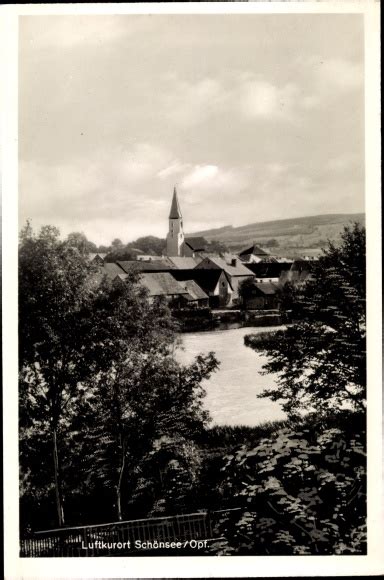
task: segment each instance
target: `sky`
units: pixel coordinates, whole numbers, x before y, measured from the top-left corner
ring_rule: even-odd
[[[128,15],[24,16],[20,18],[19,46],[19,224],[21,228],[29,218],[36,229],[45,224],[57,225],[64,236],[73,231],[80,231],[97,244],[109,244],[116,236],[125,243],[144,235],[166,236],[173,188],[176,184],[187,233],[229,225],[238,226],[262,221],[329,213],[364,212],[364,75],[363,24],[362,15],[320,14],[225,15]]]

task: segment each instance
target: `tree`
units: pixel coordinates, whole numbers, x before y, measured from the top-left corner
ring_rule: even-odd
[[[278,247],[279,245],[278,241],[274,238],[272,239],[270,239],[263,242],[263,246],[271,248]]]
[[[218,240],[214,240],[206,241],[206,251],[214,253],[222,254],[228,252],[229,250],[226,244]]]
[[[97,252],[97,246],[92,242],[88,241],[88,240],[84,233],[77,232],[73,232],[68,235],[66,240],[69,246],[77,248],[82,254],[87,254],[90,252]]]
[[[165,252],[166,244],[165,239],[161,239],[154,236],[145,236],[139,238],[133,242],[128,245],[133,249],[137,249],[142,250],[144,254],[157,255],[161,255]]]
[[[139,481],[148,456],[162,438],[183,438],[189,440],[199,433],[209,420],[209,414],[201,407],[205,392],[200,383],[219,366],[212,353],[198,357],[191,365],[184,367],[175,361],[170,350],[154,336],[148,341],[149,328],[144,337],[146,344],[139,338],[126,349],[116,352],[111,373],[103,373],[94,385],[92,399],[88,399],[89,404],[87,437],[91,447],[93,441],[98,441],[97,447],[82,477],[92,478],[97,486],[104,481],[104,487],[112,487],[115,491],[117,519],[122,520],[129,498],[138,496]],[[148,499],[147,510],[151,507]],[[156,324],[151,327],[156,332]]]
[[[28,464],[31,447],[30,439],[44,443],[47,436],[51,437],[56,510],[59,526],[64,524],[63,483],[60,453],[65,454],[65,438],[70,436],[71,426],[76,410],[76,405],[88,396],[84,385],[96,379],[102,373],[111,373],[117,353],[136,343],[148,354],[150,341],[156,339],[161,346],[166,333],[172,338],[170,313],[164,308],[150,308],[142,290],[135,283],[133,274],[123,286],[113,285],[104,278],[88,263],[87,256],[71,241],[60,242],[58,229],[47,225],[36,236],[28,224],[21,233],[19,257],[19,306],[20,328],[19,336],[20,390],[21,465]],[[29,471],[30,465],[24,470],[24,474]]]
[[[291,317],[294,323],[285,329],[259,336],[253,335],[245,337],[245,344],[267,356],[269,360],[263,371],[267,373],[277,373],[277,386],[262,392],[259,396],[282,401],[282,407],[292,418],[303,411],[315,408],[319,412],[337,412],[345,407],[361,411],[365,409],[366,371],[365,282],[365,229],[358,224],[344,228],[340,248],[329,242],[328,248],[313,266],[311,277],[306,283],[293,289],[288,287],[289,296],[285,303],[292,304]]]
[[[57,516],[59,525],[64,524],[64,517],[58,448],[58,435],[60,419],[64,407],[74,394],[78,382],[92,370],[94,365],[86,359],[81,351],[81,341],[84,337],[84,328],[82,328],[82,314],[87,298],[85,288],[85,283],[89,270],[84,254],[73,244],[60,242],[58,229],[50,226],[43,227],[38,236],[34,235],[31,227],[28,223],[22,232],[19,256],[19,340],[20,388],[21,406],[21,426],[30,426],[30,419],[25,411],[32,405],[41,405],[39,410],[48,423],[47,427],[51,431]]]

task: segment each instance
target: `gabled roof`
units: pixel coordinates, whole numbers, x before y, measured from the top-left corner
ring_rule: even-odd
[[[139,260],[119,261],[116,263],[127,273],[131,271],[148,272],[164,272],[177,268],[168,258],[163,258],[160,260],[143,261]]]
[[[203,269],[193,268],[195,269],[181,270],[176,269],[171,272],[171,274],[177,281],[184,281],[193,280],[207,293],[214,291],[221,276],[223,275],[227,281],[230,288],[233,290],[230,280],[223,270],[218,268],[214,269]]]
[[[125,274],[125,270],[116,263],[112,263],[104,262],[103,266],[101,268],[101,272],[107,275],[107,277],[113,279],[121,274]]]
[[[197,261],[192,257],[169,257],[169,260],[176,268],[181,269],[192,269],[197,266]]]
[[[186,289],[191,296],[192,300],[197,300],[206,299],[210,298],[208,296],[200,286],[193,280],[185,280],[187,281],[179,282],[180,286],[181,284]]]
[[[178,200],[177,194],[176,187],[174,189],[171,207],[169,217],[169,219],[175,219],[182,218],[182,216]]]
[[[202,237],[186,237],[184,240],[185,244],[189,246],[190,247],[192,251],[204,251],[206,247],[207,243],[207,241]]]
[[[163,296],[184,295],[189,294],[187,290],[173,278],[171,274],[167,272],[148,273],[142,273],[140,277],[140,283],[148,289],[150,296]]]
[[[243,250],[239,253],[239,257],[247,254],[252,254],[256,256],[265,256],[270,255],[265,251],[255,244],[251,244],[253,245]]]
[[[228,275],[232,277],[241,276],[254,276],[253,272],[248,269],[239,259],[239,258],[233,255],[233,260],[236,260],[236,265],[228,264],[227,261],[220,257],[211,255],[204,259],[201,263],[197,265],[197,269],[203,269],[203,267],[208,261],[212,264],[214,268],[218,268],[224,270]]]
[[[103,261],[107,254],[108,253],[101,253],[97,252],[95,253],[89,253],[89,260],[91,261],[95,259],[97,257],[101,258]]]

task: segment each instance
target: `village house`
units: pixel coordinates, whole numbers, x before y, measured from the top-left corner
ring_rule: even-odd
[[[116,264],[123,269],[124,272],[128,273],[133,271],[140,272],[167,272],[177,268],[167,257],[163,259],[159,258],[158,259],[149,261],[133,260],[117,261]]]
[[[300,285],[306,282],[311,279],[313,267],[317,261],[316,259],[298,259],[293,262],[291,267],[288,273],[288,281],[295,285]]]
[[[201,254],[205,252],[206,248],[206,240],[202,237],[186,237],[184,240],[183,252],[184,256],[189,257],[196,258],[200,256]]]
[[[266,259],[267,258],[271,258],[269,254],[264,250],[258,246],[253,242],[252,246],[248,247],[240,252],[238,255],[241,261],[246,264],[257,263]]]
[[[275,310],[279,308],[279,302],[276,294],[277,286],[270,282],[259,283],[253,280],[251,283],[246,285],[242,290],[242,306],[248,310]]]
[[[209,307],[209,297],[202,289],[194,280],[186,280],[184,281],[180,281],[179,285],[183,287],[187,290],[188,294],[187,300],[188,302],[188,306],[199,308]]]
[[[180,270],[176,269],[171,272],[172,276],[177,280],[181,282],[192,280],[200,287],[209,298],[209,306],[212,308],[219,308],[231,305],[232,301],[233,289],[230,280],[226,274],[222,269],[201,269],[196,268],[188,270]]]
[[[105,253],[89,253],[89,261],[91,264],[98,265],[103,265],[105,261],[105,257],[108,255]]]
[[[184,285],[178,283],[169,272],[146,272],[140,274],[139,283],[148,290],[148,296],[151,302],[155,301],[158,297],[164,297],[170,306],[180,308],[190,301],[197,300],[194,296],[190,295],[189,292]]]
[[[122,276],[124,279],[127,275],[125,271],[119,264],[115,263],[113,263],[105,262],[101,267],[100,269],[101,273],[106,275],[109,279],[113,280],[118,276]]]
[[[260,262],[254,263],[247,264],[247,268],[253,272],[255,276],[255,282],[261,283],[268,282],[281,286],[287,281],[288,277],[288,273],[292,265],[292,262],[286,262],[282,263],[278,262]]]
[[[203,270],[214,270],[216,269],[224,271],[230,283],[232,290],[231,302],[235,305],[238,301],[239,296],[238,292],[239,284],[244,280],[254,277],[254,273],[247,268],[239,259],[239,258],[233,255],[229,258],[225,259],[214,255],[208,255],[196,267],[196,269]]]
[[[177,257],[171,257],[165,258],[165,259],[178,269],[192,269],[196,267],[196,266],[199,262],[199,260],[193,257],[181,257],[175,256]]]

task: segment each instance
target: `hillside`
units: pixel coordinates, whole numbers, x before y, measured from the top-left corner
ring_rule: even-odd
[[[232,251],[239,251],[253,242],[267,249],[270,253],[283,256],[296,254],[317,255],[329,240],[337,242],[344,226],[356,221],[360,223],[365,223],[365,213],[355,214],[330,214],[280,220],[254,223],[238,227],[226,226],[220,228],[196,232],[190,235],[205,237],[209,241],[215,240],[222,242]]]

